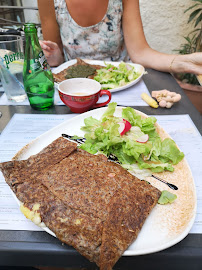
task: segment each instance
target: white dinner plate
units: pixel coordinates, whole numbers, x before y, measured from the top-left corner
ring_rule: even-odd
[[[140,76],[136,79],[123,86],[118,87],[113,89],[107,89],[111,92],[115,92],[123,90],[128,88],[135,84],[141,79],[145,72],[145,70],[143,66],[138,64],[130,63],[128,64],[132,65],[135,69],[135,71],[140,73]],[[71,60],[62,64],[56,68],[53,68],[52,71],[54,73],[58,73],[72,65],[76,64],[77,60],[76,59],[72,59],[74,60]],[[104,66],[107,64],[111,64],[115,66],[117,66],[121,63],[119,62],[102,61],[98,60],[83,60],[87,63],[95,65],[99,65]],[[58,83],[55,83],[56,88],[58,85]]]
[[[189,232],[194,222],[196,211],[196,194],[194,181],[189,166],[184,158],[179,164],[175,165],[175,172],[167,172],[161,173],[161,177],[178,186],[178,191],[172,191],[164,184],[152,178],[149,178],[149,182],[160,190],[167,190],[177,195],[177,198],[173,204],[161,205],[157,204],[152,211],[143,226],[137,238],[129,248],[124,253],[125,256],[140,255],[156,252],[168,248],[181,241]],[[91,116],[95,118],[100,119],[106,108],[99,108],[79,115],[62,123],[38,137],[20,150],[14,157],[13,159],[18,160],[26,159],[32,155],[36,154],[49,144],[54,140],[61,136],[62,133],[73,135],[84,136],[84,132],[79,129],[84,125],[84,118]],[[163,138],[170,137],[157,123],[157,130],[161,137]],[[116,116],[121,116],[122,107],[117,107],[115,113]],[[44,228],[49,234],[54,235],[48,228]],[[137,111],[139,113],[144,117],[146,116],[142,113]]]

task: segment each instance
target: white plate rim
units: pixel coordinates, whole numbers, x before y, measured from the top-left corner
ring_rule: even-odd
[[[142,65],[129,62],[126,62],[131,65],[135,68],[136,71],[140,72],[140,76],[138,78],[123,86],[112,89],[108,89],[111,93],[121,91],[126,89],[134,85],[140,81],[142,77],[145,73],[145,69]],[[57,67],[52,69],[52,72],[56,74],[60,72],[66,68],[76,63],[77,61],[78,60],[74,59],[66,62]],[[115,66],[118,66],[121,62],[106,61],[96,60],[82,59],[87,63],[97,65],[101,65],[105,66],[105,62],[107,64],[111,64]],[[55,82],[55,87],[58,88],[58,83]]]
[[[104,108],[100,108],[89,111],[76,116],[71,119],[69,119],[60,124],[39,136],[35,139],[26,145],[20,150],[19,150],[13,158],[15,161],[15,159],[19,160],[24,151],[26,152],[27,149],[34,144],[38,142],[40,143],[41,140],[45,140],[45,145],[41,149],[46,146],[55,139],[59,137],[62,134],[59,131],[57,135],[57,130],[69,125],[71,122],[76,123],[78,119],[84,120],[87,117],[92,116],[96,118],[97,114],[96,113],[97,111],[101,115],[104,113],[107,108],[105,106]],[[161,251],[170,247],[178,243],[186,237],[191,229],[193,225],[195,220],[197,207],[196,194],[196,189],[194,181],[193,176],[192,176],[194,187],[194,191],[193,189],[195,200],[195,204],[192,217],[187,225],[187,226],[183,232],[174,239],[170,241],[167,243],[150,248],[146,248],[143,250],[129,250],[127,249],[123,254],[123,256],[133,256],[149,254]],[[45,227],[40,227],[43,229],[48,233],[55,237],[57,237],[55,235],[49,228]],[[12,191],[12,193],[16,200],[19,205],[20,205],[20,201],[19,201],[16,196]],[[47,141],[47,136],[51,134],[53,134],[53,136],[50,141],[48,139]],[[121,110],[126,107],[119,106],[118,105],[117,110]],[[81,131],[80,130],[78,136],[83,136],[83,132]],[[184,158],[188,167],[191,173],[191,170],[186,160],[186,158]],[[141,112],[141,114],[147,116],[147,115]],[[71,135],[75,135],[75,133],[71,133],[73,134],[68,134]],[[56,135],[55,133],[56,130]]]

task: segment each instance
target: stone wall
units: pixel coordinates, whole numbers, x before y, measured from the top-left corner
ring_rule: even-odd
[[[39,23],[39,15],[37,10],[26,9],[24,10],[25,22],[28,22]],[[22,3],[24,7],[37,7],[37,0],[22,0]]]
[[[172,50],[179,49],[180,45],[185,42],[183,36],[187,36],[192,29],[192,25],[187,25],[187,23],[190,12],[184,13],[185,10],[195,3],[191,0],[167,0],[169,1],[161,0],[140,0],[140,7],[144,29],[146,38],[150,46],[155,49],[162,52],[170,53],[174,53]]]

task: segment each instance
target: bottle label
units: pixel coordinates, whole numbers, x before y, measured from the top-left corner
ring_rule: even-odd
[[[41,69],[42,70],[50,70],[50,68],[49,64],[48,64],[44,54],[43,51],[41,51],[38,56],[39,57],[31,60],[33,61],[30,61],[30,68],[31,69],[30,72],[31,70],[30,74],[32,71],[36,71]]]
[[[15,52],[17,53],[9,54],[5,54],[4,57],[5,64],[7,69],[9,69],[9,66],[12,62],[21,61],[24,59],[24,55],[23,52]]]

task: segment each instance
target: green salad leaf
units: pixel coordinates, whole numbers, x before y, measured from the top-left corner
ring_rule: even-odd
[[[141,74],[135,71],[135,67],[127,63],[121,62],[118,67],[115,66],[111,64],[107,64],[106,67],[97,70],[97,75],[93,78],[97,81],[102,85],[102,89],[112,89],[123,86],[127,84],[132,81],[136,80],[140,75]]]
[[[163,190],[160,197],[158,201],[158,203],[163,205],[165,204],[172,203],[177,199],[177,195],[171,193],[165,190]]]
[[[140,115],[135,112],[135,110],[129,107],[123,109],[121,117],[113,116],[117,105],[116,103],[110,103],[106,111],[102,116],[100,120],[95,119],[92,116],[85,119],[84,122],[85,125],[81,128],[85,133],[86,142],[79,147],[93,154],[101,152],[107,156],[113,153],[116,156],[123,167],[132,168],[134,167],[129,165],[137,164],[140,170],[150,170],[153,172],[174,171],[173,165],[178,163],[183,159],[184,155],[178,148],[173,140],[169,138],[167,138],[162,141],[155,128],[156,118],[154,117],[150,117],[142,119]],[[124,120],[122,119],[129,121],[132,126],[130,130],[123,135],[120,135],[119,130],[119,122]],[[146,134],[148,134],[148,140],[143,143],[138,141],[139,138]]]

